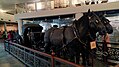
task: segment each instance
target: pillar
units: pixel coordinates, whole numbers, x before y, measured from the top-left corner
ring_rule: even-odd
[[[5,35],[7,35],[6,23],[5,21],[4,23],[4,27]],[[4,37],[7,38],[7,37],[8,36]]]
[[[22,20],[18,20],[18,29],[19,35],[22,35],[22,31],[23,21]]]

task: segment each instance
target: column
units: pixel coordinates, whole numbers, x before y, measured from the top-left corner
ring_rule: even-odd
[[[76,21],[77,20],[84,15],[82,14],[84,13],[76,13],[75,16]]]
[[[22,20],[18,20],[18,29],[19,35],[20,35],[24,34],[22,32],[23,21]]]
[[[5,21],[4,23],[4,27],[5,35],[7,35],[6,23]],[[7,36],[6,37],[7,39]]]

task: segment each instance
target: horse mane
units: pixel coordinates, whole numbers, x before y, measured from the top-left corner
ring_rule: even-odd
[[[72,25],[77,30],[77,33],[80,35],[80,38],[85,38],[85,34],[87,34],[87,31],[89,30],[89,20],[87,15],[84,15],[80,18],[78,20],[75,20],[73,21],[73,25]],[[81,32],[79,33],[79,32]],[[80,34],[80,33],[82,33]]]
[[[79,24],[77,25],[84,23],[88,23],[89,21],[88,17],[86,17],[88,16],[84,14],[84,15],[77,20],[76,24]]]

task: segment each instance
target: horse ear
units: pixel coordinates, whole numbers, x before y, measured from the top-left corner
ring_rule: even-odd
[[[91,16],[91,12],[89,8],[88,11],[87,15],[90,16]]]

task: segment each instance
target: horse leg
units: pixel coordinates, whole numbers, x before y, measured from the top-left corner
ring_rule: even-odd
[[[84,53],[82,53],[82,65],[86,65],[86,59]]]
[[[80,58],[79,54],[78,53],[75,57],[75,63],[78,64],[79,64]]]
[[[91,65],[89,59],[89,52],[85,50],[84,51],[83,53],[82,51],[82,64],[84,65],[86,65],[90,66]]]
[[[86,54],[86,62],[89,67],[91,64],[89,59],[89,55],[90,55],[88,51]]]
[[[76,52],[71,49],[73,48],[68,48],[68,52],[66,54],[65,52],[67,59],[71,62],[77,63],[76,62],[75,57],[76,59],[75,53],[73,52]]]
[[[44,48],[46,53],[49,53],[50,51],[50,47],[52,46],[48,43],[45,43],[45,44]]]

